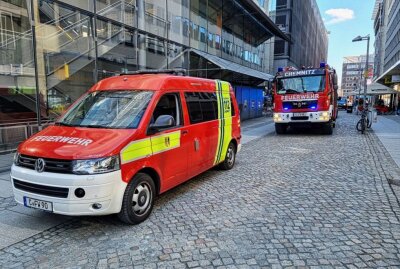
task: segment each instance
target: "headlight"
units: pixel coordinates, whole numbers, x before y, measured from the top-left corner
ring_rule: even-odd
[[[120,165],[119,156],[113,156],[109,157],[103,158],[84,160],[79,160],[73,161],[73,173],[80,174],[95,174],[111,172],[120,169]]]
[[[13,161],[15,165],[19,165],[19,160],[20,154],[17,150],[17,152],[15,152],[14,156],[14,160]]]

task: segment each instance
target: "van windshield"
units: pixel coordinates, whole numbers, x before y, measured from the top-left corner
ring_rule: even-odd
[[[89,93],[58,121],[55,125],[96,128],[115,128],[120,129],[137,128],[138,125],[144,113],[153,94],[153,91],[141,91],[124,90],[120,91],[98,91]]]

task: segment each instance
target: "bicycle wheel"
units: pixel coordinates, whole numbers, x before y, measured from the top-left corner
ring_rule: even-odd
[[[363,135],[366,128],[366,119],[361,119],[361,132]]]
[[[361,124],[362,119],[361,119],[357,122],[356,127],[357,131],[361,131],[363,129],[361,128],[362,122]]]

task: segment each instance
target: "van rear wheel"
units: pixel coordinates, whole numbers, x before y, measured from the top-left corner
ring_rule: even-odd
[[[225,156],[225,160],[220,164],[220,168],[221,168],[224,170],[228,170],[232,169],[235,163],[236,155],[236,149],[235,145],[231,142],[230,143],[228,146],[227,151]]]
[[[149,175],[142,173],[138,173],[128,184],[124,194],[121,210],[118,214],[118,218],[123,222],[130,224],[138,224],[142,222],[147,219],[151,212],[153,208],[154,201],[155,195],[155,185],[153,179]]]

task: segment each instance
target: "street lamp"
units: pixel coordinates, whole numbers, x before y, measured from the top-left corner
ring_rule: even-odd
[[[364,78],[365,78],[364,85],[364,98],[363,107],[365,110],[366,106],[367,86],[368,71],[369,63],[369,49],[370,35],[368,35],[363,37],[359,36],[355,37],[352,41],[353,42],[357,42],[367,40],[367,49],[366,60],[366,64]]]

